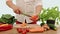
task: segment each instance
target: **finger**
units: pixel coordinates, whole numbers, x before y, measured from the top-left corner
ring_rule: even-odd
[[[13,12],[17,14],[17,10],[16,10]]]
[[[17,14],[18,14],[16,11],[14,12]]]
[[[17,10],[17,13],[20,14],[20,10]]]
[[[18,11],[19,11],[19,14],[23,13],[19,10]]]

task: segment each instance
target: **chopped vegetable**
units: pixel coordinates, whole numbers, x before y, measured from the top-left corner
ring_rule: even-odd
[[[36,21],[40,18],[39,17],[35,15],[36,16],[32,16],[31,19],[31,20]]]

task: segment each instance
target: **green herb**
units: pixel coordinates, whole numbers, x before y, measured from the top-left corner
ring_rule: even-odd
[[[14,24],[15,20],[16,21],[15,17],[9,14],[3,14],[0,19],[0,23],[5,23],[10,24]]]
[[[39,20],[42,20],[42,24],[44,21],[51,20],[56,20],[56,19],[60,20],[60,12],[58,7],[57,6],[55,7],[49,8],[45,9],[45,8],[42,9],[42,13],[39,14]]]
[[[42,26],[46,23],[42,23],[40,25]]]

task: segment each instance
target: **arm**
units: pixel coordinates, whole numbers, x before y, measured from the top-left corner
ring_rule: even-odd
[[[42,9],[42,4],[41,0],[36,0],[35,5],[35,12],[31,18],[31,20],[35,21],[39,19],[39,17],[38,16]]]
[[[14,4],[13,4],[12,0],[7,0],[6,3],[9,7],[13,9],[13,10],[16,14],[20,14],[21,13],[20,10],[21,12],[20,8],[19,8]]]
[[[36,5],[35,10],[35,14],[37,15],[41,12],[42,8],[42,0],[37,0],[35,3],[35,7]]]
[[[15,9],[17,6],[14,4],[13,4],[12,0],[7,0],[6,3],[10,8]]]
[[[42,8],[42,5],[38,5],[37,7],[36,5],[36,10],[35,14],[37,15],[41,12]]]

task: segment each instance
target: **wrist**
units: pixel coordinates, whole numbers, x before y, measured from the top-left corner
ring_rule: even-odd
[[[18,9],[19,8],[15,6],[11,8],[13,9],[14,10]]]
[[[32,14],[37,16],[41,13],[37,11],[38,12],[33,13],[35,14]]]
[[[33,16],[37,16],[39,15],[35,13],[34,15],[33,13]]]

